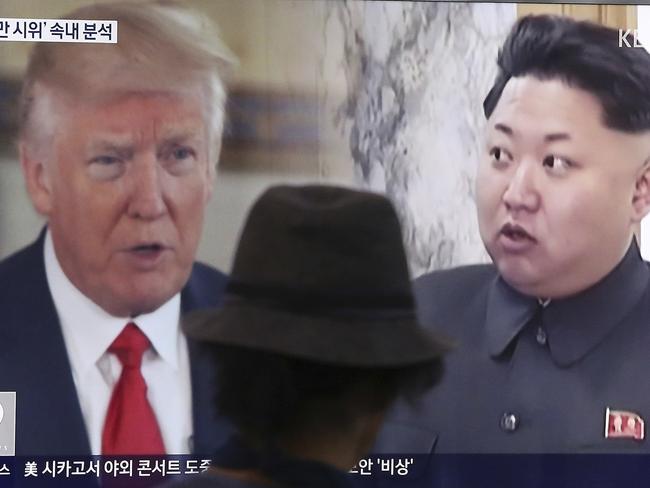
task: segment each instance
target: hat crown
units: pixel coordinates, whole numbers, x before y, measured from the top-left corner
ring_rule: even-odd
[[[440,357],[448,348],[448,343],[418,324],[399,222],[392,204],[382,195],[338,187],[313,185],[304,187],[278,186],[267,190],[253,205],[242,231],[225,298],[220,306],[211,310],[199,310],[184,319],[182,328],[189,337],[218,344],[260,350],[323,363],[362,367],[397,367],[420,363]]]
[[[371,305],[375,302],[385,306],[413,307],[413,301],[408,268],[405,257],[399,220],[391,203],[381,195],[334,186],[311,185],[307,186],[275,186],[266,191],[252,207],[242,233],[232,269],[230,292],[275,300],[313,299],[336,306]]]

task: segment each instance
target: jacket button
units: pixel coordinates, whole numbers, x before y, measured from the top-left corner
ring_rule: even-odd
[[[519,425],[519,421],[518,417],[514,414],[510,412],[505,412],[501,418],[500,425],[501,429],[507,432],[513,432],[517,429]]]
[[[547,335],[545,331],[542,327],[537,328],[536,336],[536,340],[538,344],[543,346],[546,345],[547,341]]]

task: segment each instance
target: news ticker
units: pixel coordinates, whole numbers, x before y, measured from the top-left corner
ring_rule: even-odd
[[[650,477],[650,454],[423,454],[419,455],[388,455],[366,456],[350,474],[356,488],[370,487],[483,488],[574,488],[578,487],[619,488],[647,488]],[[96,486],[98,480],[107,486],[131,487],[158,486],[199,475],[209,467],[211,461],[187,456],[166,456],[162,458],[148,458],[123,457],[51,458],[44,457],[30,458],[22,457],[4,457],[0,462],[0,487]],[[398,466],[407,468],[398,472]]]
[[[7,457],[0,461],[0,486],[58,486],[62,483],[86,482],[101,479],[103,484],[108,480],[115,480],[118,486],[126,486],[138,480],[147,480],[166,483],[188,476],[201,474],[211,466],[211,460],[189,456],[139,457],[130,456],[118,457],[103,457],[99,456],[54,458],[44,457]],[[394,457],[379,456],[363,458],[350,472],[350,476],[361,478],[405,479],[414,465],[414,457]]]

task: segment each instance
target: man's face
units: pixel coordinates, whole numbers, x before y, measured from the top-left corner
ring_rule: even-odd
[[[98,106],[80,104],[65,111],[53,142],[51,160],[42,170],[26,171],[30,192],[38,210],[47,216],[57,256],[66,275],[84,294],[114,316],[132,316],[153,311],[179,291],[188,279],[201,233],[205,206],[210,196],[213,182],[208,159],[208,137],[199,101],[165,95],[130,95]]]
[[[559,80],[542,81],[528,76],[509,80],[488,123],[486,143],[477,178],[478,217],[481,236],[502,277],[513,286],[525,294],[547,298],[560,297],[579,292],[597,282],[617,265],[629,245],[633,226],[646,212],[641,196],[647,185],[643,166],[650,153],[647,135],[632,135],[606,128],[603,124],[602,108],[598,100],[586,91],[571,87]]]

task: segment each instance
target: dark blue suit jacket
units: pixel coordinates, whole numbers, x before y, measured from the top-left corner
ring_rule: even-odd
[[[90,455],[90,447],[55,306],[46,279],[43,251],[44,231],[36,242],[13,255],[0,263],[0,391],[16,391],[16,456],[47,455]],[[197,454],[210,454],[227,436],[229,428],[225,421],[217,419],[213,406],[214,388],[211,365],[204,348],[199,344],[188,339],[193,397],[193,452]],[[181,306],[183,314],[193,310],[218,305],[227,280],[225,275],[204,265],[195,264],[188,282],[181,293]]]

